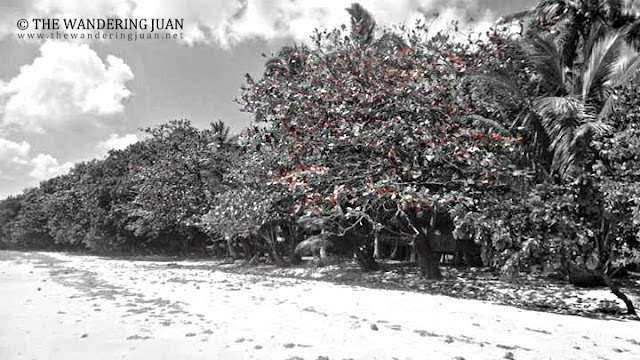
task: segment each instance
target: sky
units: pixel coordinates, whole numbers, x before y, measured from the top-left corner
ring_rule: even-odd
[[[239,96],[245,73],[260,75],[265,59],[261,54],[272,54],[285,45],[307,42],[314,29],[333,28],[350,23],[346,9],[353,1],[324,0],[201,0],[161,2],[154,0],[0,0],[0,150],[0,199],[36,185],[41,181],[68,172],[74,163],[104,157],[110,149],[121,149],[141,139],[141,128],[151,127],[175,119],[189,119],[195,126],[206,127],[212,121],[223,120],[237,133],[251,122],[250,114],[242,113],[234,100]],[[463,27],[481,31],[491,26],[499,16],[532,7],[537,2],[529,0],[457,0],[449,1],[427,0],[361,0],[361,4],[371,12],[380,25],[409,24],[426,17],[433,30],[442,29],[455,18]],[[139,25],[138,30],[93,30],[69,29],[65,22],[79,19],[134,19]],[[153,31],[160,36],[171,38],[128,40],[126,36],[149,33],[154,19],[181,19],[182,28]],[[88,34],[113,37],[109,39],[87,39]]]

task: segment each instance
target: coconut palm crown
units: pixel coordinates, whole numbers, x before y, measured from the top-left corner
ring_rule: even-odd
[[[532,9],[503,16],[498,21],[499,25],[518,21],[525,21],[530,29],[536,31],[554,32],[566,64],[570,64],[579,57],[580,49],[589,51],[588,40],[597,40],[605,34],[604,28],[617,30],[626,28],[626,35],[630,41],[640,45],[640,30],[637,26],[629,27],[640,19],[640,3],[636,0],[544,0]]]
[[[538,93],[534,95],[527,94],[516,86],[514,81],[504,76],[489,73],[470,75],[469,78],[476,84],[481,83],[508,90],[523,106],[523,110],[518,114],[514,125],[527,127],[533,131],[537,139],[546,138],[545,146],[551,160],[551,171],[565,179],[575,178],[584,168],[589,152],[589,144],[594,135],[604,135],[611,131],[613,118],[618,99],[617,92],[636,78],[640,64],[640,53],[625,40],[634,25],[620,29],[610,29],[601,34],[593,34],[586,42],[584,54],[580,62],[569,61],[562,54],[561,49],[551,36],[544,37],[530,34],[523,40],[523,50],[527,55],[533,81],[538,82]]]

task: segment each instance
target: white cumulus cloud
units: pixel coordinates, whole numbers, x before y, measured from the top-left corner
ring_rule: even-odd
[[[63,174],[68,172],[73,166],[72,162],[67,162],[60,164],[57,159],[50,155],[41,153],[29,161],[33,168],[29,174],[32,178],[39,180],[43,180]]]
[[[96,53],[86,44],[79,44],[51,41],[47,41],[40,47],[40,55],[30,64],[21,67],[18,75],[9,81],[0,84],[0,111],[3,115],[0,125],[15,127],[27,130],[40,131],[49,128],[54,128],[67,123],[81,121],[83,117],[107,115],[123,111],[123,101],[131,95],[125,84],[134,77],[130,67],[120,59],[111,55],[107,56],[105,64]]]
[[[40,153],[34,157],[30,154],[31,150],[31,145],[25,141],[18,142],[0,137],[0,179],[7,180],[14,180],[22,178],[27,174],[32,178],[36,180],[42,180],[56,176],[65,173],[71,168],[73,164],[69,162],[60,164],[58,160],[50,154]]]
[[[18,159],[27,157],[31,147],[25,140],[19,143],[4,138],[0,138],[0,163],[3,163],[7,161],[15,161]]]
[[[31,147],[26,141],[17,142],[0,137],[0,179],[11,179],[16,174],[27,167],[30,164],[28,158]]]
[[[122,150],[130,145],[139,141],[138,135],[134,134],[126,134],[122,135],[116,134],[111,134],[108,139],[99,142],[97,146],[98,150],[102,153],[106,153],[110,150]]]

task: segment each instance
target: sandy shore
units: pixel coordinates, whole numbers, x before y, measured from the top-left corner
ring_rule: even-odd
[[[632,321],[608,321],[529,311],[477,301],[398,291],[368,289],[321,282],[232,274],[186,267],[175,268],[172,263],[120,260],[52,253],[23,253],[2,251],[0,258],[0,359],[337,359],[640,359],[640,323]]]

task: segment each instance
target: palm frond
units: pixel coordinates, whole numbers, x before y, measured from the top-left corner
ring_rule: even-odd
[[[611,125],[608,124],[603,121],[594,120],[592,121],[586,121],[581,124],[576,128],[574,141],[578,141],[582,139],[590,136],[594,134],[600,136],[608,134],[613,129]]]
[[[611,28],[601,21],[596,21],[591,25],[591,29],[588,35],[584,40],[584,44],[582,50],[583,58],[588,59],[592,53],[594,45],[608,34]]]
[[[482,73],[478,74],[470,73],[465,76],[464,81],[476,82],[485,84],[510,96],[520,103],[521,109],[515,117],[511,126],[511,130],[517,126],[524,127],[532,132],[533,145],[537,152],[539,152],[541,159],[546,159],[548,156],[548,149],[550,141],[541,119],[533,110],[529,98],[518,85],[514,78],[500,73]],[[510,131],[509,129],[490,119],[475,117],[474,119],[476,126],[494,126],[496,129],[503,128],[503,130]]]
[[[620,54],[616,62],[612,64],[611,71],[607,80],[607,85],[610,87],[614,87],[623,86],[627,84],[638,76],[638,71],[640,68],[640,53],[632,45],[624,44],[621,48]]]
[[[560,0],[549,0],[547,1],[542,1],[536,6],[537,13],[542,15],[547,18],[550,18],[564,11],[570,6],[566,1]]]
[[[218,120],[218,121],[210,123],[211,129],[213,133],[215,138],[215,142],[219,145],[225,145],[229,143],[229,139],[230,129],[222,120]]]
[[[581,116],[584,110],[582,102],[578,99],[568,96],[563,97],[555,96],[549,96],[537,99],[533,101],[533,106],[537,114],[544,119],[548,118],[553,119],[575,118]]]
[[[562,132],[558,134],[558,135],[552,144],[553,149],[552,170],[557,173],[563,178],[567,178],[575,167],[576,159],[576,151],[573,128],[564,128]]]
[[[611,115],[613,115],[617,110],[617,104],[618,100],[615,95],[612,94],[607,97],[600,110],[597,116],[597,121],[605,121],[609,119]]]
[[[598,121],[607,121],[612,114],[616,112],[616,106],[618,99],[616,93],[616,89],[625,86],[638,77],[638,70],[640,70],[640,54],[633,46],[623,39],[618,39],[616,44],[613,44],[616,48],[602,65],[603,71],[606,70],[603,78],[598,80],[598,91],[588,91],[593,96],[593,92],[600,96],[601,106],[596,117]],[[618,32],[620,36],[625,36],[631,27],[628,27]],[[593,53],[599,50],[594,48]],[[582,90],[587,90],[585,86]]]
[[[582,79],[582,84],[581,95],[583,100],[587,101],[591,95],[603,85],[611,73],[617,59],[619,58],[622,44],[624,44],[623,32],[619,31],[615,31],[594,43],[591,53],[585,63]]]
[[[575,16],[570,16],[563,20],[559,25],[559,33],[557,38],[557,42],[560,49],[559,51],[562,56],[562,62],[567,66],[572,66],[577,56],[577,51],[580,38],[580,30]]]
[[[567,97],[545,97],[537,99],[533,103],[533,107],[542,120],[545,131],[550,140],[549,151],[553,154],[552,169],[564,177],[567,173],[575,164],[576,154],[575,130],[585,113],[583,103],[577,98],[565,96]]]
[[[374,40],[374,32],[376,25],[376,23],[372,15],[362,6],[358,3],[353,3],[346,11],[351,15],[351,37],[361,45],[368,45]]]
[[[540,137],[540,141],[541,140],[546,138],[544,146],[548,146],[548,137],[546,131],[545,131],[543,122],[536,112],[530,109],[522,109],[518,117],[522,119],[520,123],[523,127],[530,129]]]
[[[566,73],[562,58],[558,49],[554,42],[549,38],[543,38],[536,35],[529,37],[523,46],[525,51],[528,55],[536,73],[542,76],[544,86],[554,93],[566,93],[565,84],[565,77]]]

